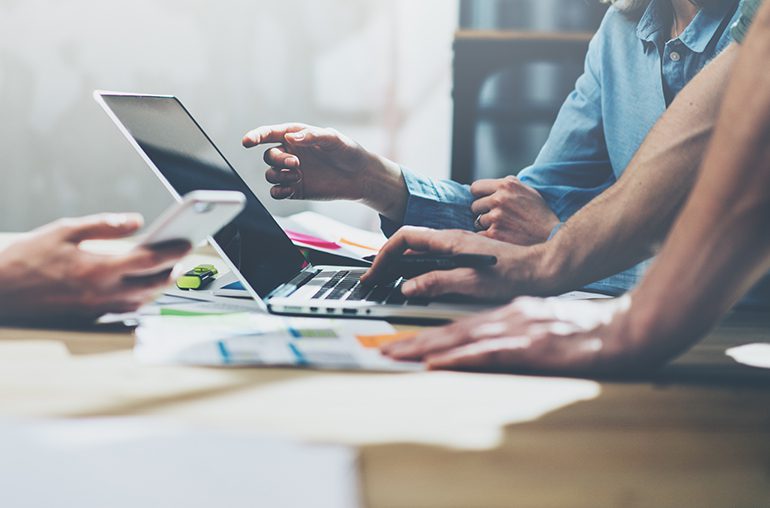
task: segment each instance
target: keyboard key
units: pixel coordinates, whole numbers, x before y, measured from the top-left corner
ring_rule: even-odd
[[[391,305],[401,305],[405,304],[407,300],[399,288],[395,288],[394,290],[387,299],[386,304]]]
[[[365,300],[373,288],[370,286],[363,285],[359,283],[354,289],[350,295],[346,300],[355,301],[360,301]]]
[[[330,294],[324,299],[327,300],[340,300],[345,295],[351,291],[353,286],[345,284],[340,284],[335,288],[334,288]]]
[[[323,297],[323,295],[333,288],[338,285],[341,280],[350,273],[347,271],[341,271],[337,273],[330,279],[322,287],[313,297],[314,299]]]
[[[375,286],[374,290],[370,294],[366,299],[366,301],[381,303],[385,301],[393,290],[395,285],[395,282],[388,283],[390,284],[379,286]]]
[[[338,288],[335,288],[329,295],[322,299],[327,300],[341,300],[344,295],[349,291],[347,290],[342,290]]]

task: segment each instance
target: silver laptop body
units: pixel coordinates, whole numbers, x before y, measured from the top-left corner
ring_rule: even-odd
[[[492,304],[405,299],[400,291],[401,279],[372,287],[363,287],[357,279],[366,271],[362,267],[312,266],[306,259],[178,99],[171,96],[95,91],[94,97],[174,197],[178,200],[184,195],[195,190],[237,190],[247,196],[247,204],[243,212],[209,240],[254,299],[257,308],[278,314],[329,317],[452,320],[490,308]]]

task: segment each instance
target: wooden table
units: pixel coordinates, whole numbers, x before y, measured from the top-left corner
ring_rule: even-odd
[[[360,450],[364,494],[367,507],[607,507],[770,506],[770,370],[743,367],[723,354],[732,345],[770,341],[770,315],[734,314],[709,338],[652,379],[630,382],[563,381],[513,376],[440,373],[398,375],[269,369],[214,369],[142,366],[132,356],[133,335],[129,332],[72,331],[0,328],[0,416],[41,418],[146,415],[210,427],[272,433],[305,440],[353,444]],[[556,408],[541,417],[516,415],[517,408],[554,395],[553,388],[560,393],[575,389],[587,400]]]
[[[305,441],[348,444],[359,449],[364,502],[368,508],[495,507],[751,507],[770,506],[770,371],[740,365],[724,354],[729,347],[752,343],[770,343],[770,314],[733,313],[712,335],[654,377],[633,382],[566,380],[518,376],[451,373],[398,374],[325,372],[283,369],[220,369],[145,366],[134,360],[132,331],[0,328],[0,417],[69,418],[145,416],[211,428],[284,436]],[[211,253],[204,252],[185,261],[194,266]]]

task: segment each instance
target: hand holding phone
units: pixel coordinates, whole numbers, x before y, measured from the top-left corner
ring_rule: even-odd
[[[167,210],[141,234],[137,236],[138,242],[133,249],[146,248],[160,248],[167,244],[174,242],[187,242],[193,247],[197,246],[216,233],[235,218],[243,209],[245,205],[245,197],[241,192],[227,191],[194,191],[184,196],[181,202],[174,204]],[[149,272],[134,275],[142,276],[155,275]]]
[[[187,241],[193,246],[200,244],[208,237],[213,235],[230,222],[242,211],[245,205],[245,197],[242,193],[233,191],[194,191],[184,196],[182,201],[174,205],[164,212],[143,234],[139,235],[140,241],[138,245],[144,247],[156,245],[177,240]]]

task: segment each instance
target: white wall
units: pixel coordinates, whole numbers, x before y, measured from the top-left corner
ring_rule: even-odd
[[[244,151],[239,145],[242,132],[266,122],[300,121],[335,126],[370,147],[435,177],[448,175],[451,109],[450,91],[451,41],[457,18],[456,2],[448,0],[162,0],[120,2],[113,0],[0,0],[0,199],[1,203],[0,230],[23,230],[60,216],[103,211],[139,210],[151,219],[171,201],[91,98],[93,88],[178,94],[238,169],[256,175],[251,182],[261,196],[267,196],[260,153]],[[374,225],[374,217],[358,205],[321,204],[321,210],[359,225]],[[282,214],[305,208],[304,204],[268,202],[271,209]]]

